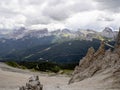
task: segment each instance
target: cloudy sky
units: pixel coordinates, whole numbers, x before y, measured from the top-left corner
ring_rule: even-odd
[[[105,27],[107,26],[111,27],[116,30],[117,30],[120,25],[120,5],[120,0],[0,0],[0,29],[9,29],[14,30],[12,29],[17,28],[23,26],[29,28],[36,28],[34,29],[44,28],[46,27],[50,29],[51,30],[59,28],[69,28],[75,30],[78,28],[85,29],[89,28],[92,29],[97,30],[101,30]]]

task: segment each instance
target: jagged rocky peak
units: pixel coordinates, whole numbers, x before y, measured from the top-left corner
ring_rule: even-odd
[[[113,30],[109,27],[104,27],[106,28],[102,31],[107,32],[113,32]]]
[[[95,53],[95,49],[92,47],[91,46],[88,50],[86,57],[89,57]]]
[[[101,35],[108,38],[114,38],[115,36],[113,30],[109,27],[104,27],[106,28],[102,31]]]
[[[100,55],[103,55],[105,52],[105,45],[104,41],[101,41],[101,44],[99,48],[94,55],[94,57],[96,57]]]
[[[118,53],[120,56],[120,29],[119,27],[119,31],[118,35],[116,39],[115,50],[114,51]]]
[[[101,44],[98,50],[95,52],[94,48],[92,48],[92,47],[88,49],[88,51],[86,55],[82,60],[81,58],[79,65],[77,66],[76,67],[73,73],[73,75],[71,79],[69,80],[69,84],[72,83],[77,82],[83,80],[87,78],[93,77],[95,75],[101,74],[102,72],[109,71],[110,75],[109,73],[110,76],[107,78],[112,77],[109,79],[113,79],[113,82],[111,82],[112,84],[118,85],[116,86],[120,88],[119,84],[120,86],[120,30],[119,33],[117,37],[116,43],[114,49],[115,50],[108,49],[110,50],[105,50],[105,43],[103,42],[101,42]],[[117,84],[116,83],[117,81]]]
[[[71,33],[71,30],[70,30],[66,28],[64,29],[62,29],[62,33]]]
[[[93,47],[89,48],[87,53],[85,57],[83,57],[82,61],[81,59],[78,67],[77,65],[73,73],[73,77],[70,79],[69,83],[74,83],[72,82],[80,81],[86,78],[91,77],[98,68],[94,62],[96,62],[98,58],[99,61],[102,57],[103,57],[105,53],[105,51],[104,46],[105,48],[104,44],[105,46],[104,42],[101,42],[101,44],[99,48],[95,53],[95,51]],[[97,67],[94,67],[95,66]]]
[[[94,48],[92,47],[90,48],[89,48],[87,53],[85,57],[83,58],[79,64],[79,66],[76,66],[75,71],[73,73],[74,75],[80,72],[77,71],[82,70],[83,72],[84,69],[88,67],[90,63],[89,63],[91,59],[92,61],[93,56],[95,52]],[[78,70],[78,69],[79,69],[79,70]]]
[[[114,45],[119,46],[120,46],[120,29],[119,27],[119,32],[116,40],[116,44]],[[117,47],[116,46],[116,48],[117,48]]]

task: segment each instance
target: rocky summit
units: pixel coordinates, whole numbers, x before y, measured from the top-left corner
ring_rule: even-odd
[[[112,79],[111,86],[111,88],[115,88],[120,89],[120,62],[120,29],[116,40],[116,42],[114,48],[114,49],[105,50],[105,43],[102,41],[100,46],[98,50],[95,52],[94,48],[89,48],[87,53],[85,57],[81,60],[80,61],[79,65],[75,67],[75,70],[74,70],[72,78],[69,80],[69,84],[76,82],[81,81],[88,78],[94,77],[96,75],[101,74],[101,73],[106,71],[105,75],[106,74],[109,74],[109,77],[105,78],[105,80]]]

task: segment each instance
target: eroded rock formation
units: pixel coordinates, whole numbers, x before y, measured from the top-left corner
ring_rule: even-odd
[[[26,86],[23,86],[18,89],[20,90],[43,90],[43,85],[40,83],[39,78],[38,76],[32,76],[31,78],[30,76],[28,83],[26,83]]]
[[[115,79],[114,80],[114,84],[118,85],[116,86],[120,88],[119,84],[120,86],[120,30],[114,47],[114,50],[112,50],[110,49],[105,51],[104,46],[105,48],[105,46],[104,42],[101,42],[101,44],[98,50],[95,52],[94,48],[90,47],[92,48],[89,48],[87,53],[85,57],[81,60],[80,61],[79,65],[77,66],[76,67],[73,73],[73,75],[69,82],[69,84],[75,82],[83,80],[87,78],[89,78],[104,71],[109,69],[111,74],[111,78]]]

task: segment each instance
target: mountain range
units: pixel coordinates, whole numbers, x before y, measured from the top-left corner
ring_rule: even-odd
[[[0,34],[0,38],[11,39],[19,39],[27,37],[34,37],[39,38],[47,36],[55,36],[57,38],[62,38],[62,37],[64,38],[73,39],[77,38],[86,40],[92,40],[94,38],[100,38],[102,37],[111,39],[115,39],[116,36],[118,32],[117,31],[113,31],[110,27],[105,27],[105,29],[103,31],[99,32],[94,30],[88,29],[85,30],[81,29],[75,30],[71,30],[66,28],[62,29],[58,29],[53,31],[49,31],[48,28],[38,29],[33,29],[29,30],[31,29],[26,29],[25,27],[21,27],[19,28],[14,30],[8,33],[7,31],[9,30],[1,30]]]
[[[69,29],[60,29],[52,31],[50,31],[46,28],[38,30],[27,30],[26,28],[22,27],[21,27],[9,33],[1,32],[0,33],[0,60],[3,61],[13,60],[22,61],[32,61],[47,60],[60,63],[77,62],[86,54],[88,48],[92,46],[97,50],[100,44],[101,39],[102,40],[106,40],[110,42],[113,46],[115,38],[118,32],[117,31],[113,31],[111,28],[107,27],[101,32],[99,32],[92,30],[89,29],[85,30],[78,29],[77,31],[73,31]]]

